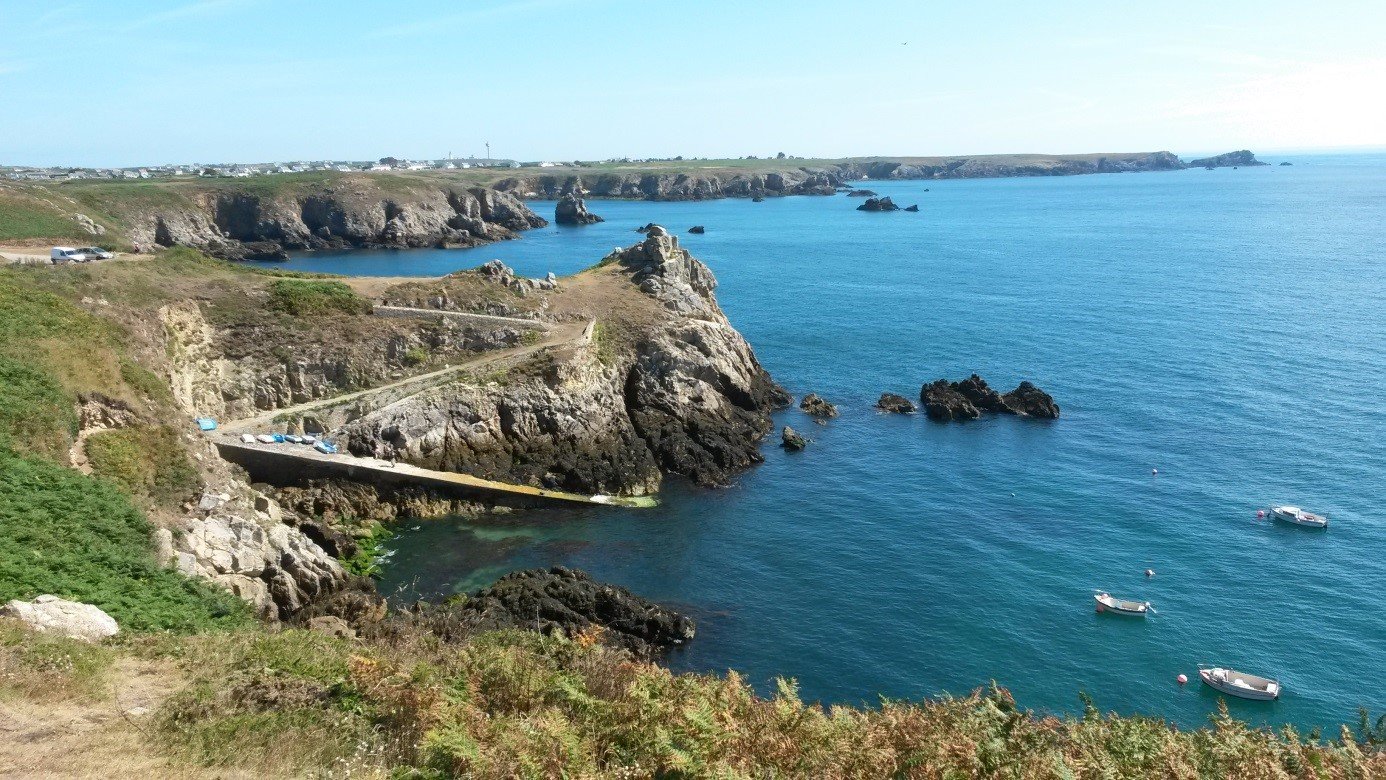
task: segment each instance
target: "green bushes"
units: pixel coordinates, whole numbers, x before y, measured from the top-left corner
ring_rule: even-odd
[[[270,286],[270,308],[298,316],[340,313],[355,315],[371,313],[372,307],[369,301],[355,293],[349,286],[342,282],[295,279],[277,279]]]
[[[425,347],[417,346],[407,350],[403,356],[403,361],[407,366],[415,367],[427,363],[430,358],[430,353]]]
[[[7,446],[56,458],[65,457],[66,444],[75,435],[78,423],[71,400],[60,385],[50,375],[22,362],[0,355],[0,447]]]
[[[184,631],[242,624],[248,620],[248,607],[236,597],[156,565],[151,552],[150,525],[123,494],[113,486],[58,465],[0,449],[0,602],[15,598],[28,599],[46,593],[94,604],[109,613],[127,630],[171,629]]]
[[[192,497],[201,485],[198,473],[186,455],[177,431],[169,426],[143,426],[97,432],[86,439],[86,455],[94,474],[112,481],[131,497],[150,499],[155,504],[175,506]]]
[[[532,778],[577,777],[1049,778],[1054,777],[1371,777],[1386,771],[1386,755],[1344,737],[1335,744],[1301,740],[1292,730],[1253,729],[1220,713],[1208,727],[1183,732],[1156,718],[1101,716],[1094,708],[1081,718],[1042,717],[1021,709],[1003,688],[919,702],[883,702],[878,708],[822,707],[802,702],[792,681],[781,681],[773,696],[760,696],[738,676],[676,674],[602,646],[595,633],[570,640],[525,632],[481,633],[458,645],[406,630],[384,631],[382,640],[351,644],[301,631],[190,637],[189,665],[203,680],[163,715],[164,733],[178,751],[189,749],[209,763],[264,767],[288,745],[306,745],[319,766],[344,766],[408,777]],[[257,736],[281,728],[280,741]]]

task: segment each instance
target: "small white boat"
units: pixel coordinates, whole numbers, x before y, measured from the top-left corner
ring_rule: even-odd
[[[1270,509],[1273,518],[1286,522],[1302,526],[1318,528],[1326,528],[1328,524],[1328,516],[1312,513],[1295,506],[1274,506]]]
[[[301,437],[302,443],[308,445],[312,445],[317,442],[317,438],[312,435],[306,435],[306,434]]]
[[[1121,615],[1145,617],[1151,606],[1149,602],[1142,602],[1118,599],[1105,592],[1097,592],[1094,597],[1096,602],[1096,611],[1100,613],[1110,613]]]
[[[240,436],[240,438],[243,443],[252,444],[256,442],[256,438],[253,434],[245,433]]]
[[[1276,700],[1282,691],[1279,681],[1227,668],[1199,665],[1199,675],[1204,683],[1221,692],[1244,699],[1265,701]]]
[[[259,442],[267,444],[272,444],[276,442],[272,435],[266,434],[261,434],[255,437]]]

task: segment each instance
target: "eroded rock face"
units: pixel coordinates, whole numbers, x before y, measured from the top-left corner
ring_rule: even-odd
[[[573,637],[596,628],[600,641],[646,658],[691,640],[696,633],[693,620],[633,594],[623,588],[599,582],[582,572],[561,567],[515,572],[474,593],[458,605],[428,607],[399,619],[424,626],[431,633],[446,641],[458,641],[480,630],[524,629]]]
[[[251,191],[201,192],[180,201],[163,203],[131,215],[131,241],[141,248],[178,245],[197,248],[227,259],[281,259],[285,250],[354,247],[384,247],[473,246],[514,237],[516,232],[548,224],[511,194],[480,187],[421,188],[404,192],[383,189],[371,177],[347,177],[342,181],[305,193],[290,191],[266,197]]]
[[[915,405],[905,397],[891,393],[882,393],[876,405],[876,409],[886,412],[904,414],[911,414],[915,413],[916,409]]]
[[[811,416],[819,418],[834,418],[838,416],[838,408],[815,393],[810,393],[804,396],[799,405],[800,409]]]
[[[1268,165],[1265,162],[1258,160],[1250,150],[1239,150],[1210,157],[1192,160],[1187,164],[1191,167],[1225,167],[1258,166]]]
[[[95,642],[119,633],[119,626],[113,618],[101,609],[91,604],[64,600],[52,595],[40,595],[32,601],[11,600],[0,609],[0,615],[18,620],[34,631],[91,642]]]
[[[729,324],[713,296],[717,281],[707,267],[690,256],[664,228],[651,224],[642,243],[612,253],[602,264],[620,274],[601,278],[611,302],[640,312],[640,323],[602,322],[603,327],[621,328],[620,337],[592,325],[582,340],[511,367],[501,383],[466,382],[429,390],[368,414],[340,430],[352,452],[495,479],[590,493],[642,494],[657,489],[663,473],[679,473],[703,485],[725,484],[737,470],[761,461],[757,442],[772,429],[768,411],[788,403],[788,396],[768,376],[741,335]]]
[[[980,411],[964,394],[946,380],[941,379],[922,387],[920,398],[929,419],[937,421],[965,420],[980,418]]]
[[[585,225],[597,223],[604,221],[600,216],[593,214],[588,211],[582,198],[572,193],[567,193],[560,198],[555,209],[555,223],[562,225]]]

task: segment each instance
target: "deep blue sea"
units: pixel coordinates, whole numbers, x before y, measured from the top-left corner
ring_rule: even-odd
[[[728,489],[711,491],[670,483],[657,510],[536,511],[478,525],[450,519],[413,523],[396,541],[383,589],[430,598],[477,587],[512,569],[554,564],[578,567],[694,615],[699,636],[670,660],[677,670],[739,670],[765,689],[777,674],[796,678],[806,699],[854,703],[965,692],[995,678],[1029,708],[1074,713],[1085,690],[1103,710],[1161,715],[1187,726],[1203,724],[1219,697],[1196,682],[1196,663],[1217,663],[1281,678],[1286,693],[1277,703],[1227,702],[1235,715],[1257,722],[1329,726],[1355,719],[1358,705],[1386,711],[1386,155],[1289,156],[1293,166],[1046,178],[868,183],[920,213],[870,214],[843,196],[677,203],[590,201],[604,225],[534,230],[516,241],[474,249],[310,255],[290,261],[289,268],[386,275],[436,275],[499,258],[526,274],[571,273],[640,238],[633,228],[651,221],[667,226],[718,275],[720,303],[774,376],[797,396],[814,390],[839,405],[841,417],[820,428],[794,408],[777,416],[814,439],[806,452],[787,454],[768,440],[764,462]],[[871,406],[883,390],[916,397],[922,382],[975,372],[1003,391],[1028,378],[1054,395],[1064,414],[1054,423],[1002,417],[958,425],[875,413]],[[1331,528],[1319,532],[1256,520],[1256,509],[1289,501],[1331,515]],[[1158,613],[1143,622],[1095,614],[1092,589],[1153,602]]]

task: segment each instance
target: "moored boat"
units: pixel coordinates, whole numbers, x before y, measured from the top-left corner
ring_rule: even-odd
[[[1268,701],[1277,699],[1281,692],[1281,686],[1277,680],[1247,673],[1228,668],[1199,665],[1199,675],[1203,682],[1218,691],[1241,698],[1252,700]]]
[[[1100,613],[1111,613],[1121,615],[1145,617],[1151,607],[1150,603],[1128,600],[1118,599],[1105,592],[1097,592],[1094,597],[1096,602],[1096,611]]]
[[[1325,528],[1328,524],[1328,516],[1312,513],[1295,506],[1284,505],[1286,506],[1275,506],[1270,509],[1273,518],[1286,522],[1306,527]]]

